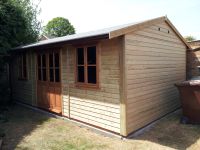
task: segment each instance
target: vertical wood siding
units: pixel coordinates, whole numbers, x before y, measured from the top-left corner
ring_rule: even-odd
[[[153,26],[144,29],[130,34],[125,35],[125,55],[127,71],[127,111],[126,109],[127,117],[127,132],[130,133],[142,127],[164,115],[169,112],[174,110],[180,106],[180,103],[178,97],[178,92],[174,85],[174,83],[185,80],[186,76],[186,47],[171,29],[164,21],[163,23]]]
[[[99,65],[100,69],[99,73],[100,89],[89,89],[79,88],[75,86],[75,47],[64,47],[62,51],[62,82],[63,88],[62,86],[63,98],[63,106],[64,110],[63,111],[64,115],[69,117],[75,119],[100,127],[106,129],[119,133],[120,131],[120,101],[119,84],[120,80],[119,65],[119,55],[120,45],[119,47],[121,41],[119,39],[107,40],[100,42],[100,61]],[[70,100],[70,106],[68,105]],[[70,108],[70,113],[68,112]]]
[[[30,51],[26,53],[27,61],[27,68],[28,80],[19,80],[18,77],[18,70],[19,72],[18,63],[18,55],[15,55],[13,58],[11,66],[11,75],[12,91],[12,95],[13,99],[32,105],[36,105],[36,87],[35,64],[35,56],[33,52]]]

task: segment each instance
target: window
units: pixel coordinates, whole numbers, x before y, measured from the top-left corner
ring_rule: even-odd
[[[38,66],[38,80],[43,81],[47,81],[47,72],[46,74],[47,70],[46,57],[46,55],[44,54],[38,54],[37,58]]]
[[[27,78],[27,64],[26,55],[27,54],[23,53],[19,56],[19,63],[18,61],[19,69],[19,79],[23,79],[26,80]]]
[[[200,66],[197,66],[197,68],[200,75]]]
[[[59,62],[60,64],[59,59],[60,59],[59,52],[53,52],[49,54],[49,74],[50,82],[60,82],[60,75]]]
[[[77,83],[78,83],[90,86],[96,86],[98,82],[97,71],[97,55],[97,50],[96,46],[89,46],[85,47],[81,47],[77,48],[77,73],[76,78]]]
[[[49,52],[51,53],[42,54],[38,54],[37,58],[38,70],[38,80],[41,81],[59,82],[60,82],[60,63],[59,58],[60,60],[59,52]]]

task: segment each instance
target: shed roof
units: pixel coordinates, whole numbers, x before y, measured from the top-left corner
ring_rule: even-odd
[[[200,47],[196,48],[191,50],[192,51],[199,51],[200,49]]]
[[[188,41],[188,43],[191,47],[194,51],[195,49],[195,51],[200,49],[200,40],[195,40],[193,41]]]
[[[195,40],[191,41],[188,41],[188,43],[191,43],[200,42],[200,40]]]
[[[133,31],[140,30],[145,27],[158,23],[162,21],[166,21],[169,25],[175,32],[177,35],[190,50],[190,45],[188,44],[177,30],[172,24],[166,16],[161,16],[163,17],[160,17],[149,20],[139,22],[131,23],[113,27],[103,29],[94,31],[87,32],[85,33],[81,33],[59,37],[42,41],[23,46],[21,46],[11,49],[14,50],[19,50],[32,48],[52,44],[64,43],[66,42],[73,41],[90,38],[96,37],[100,37],[112,39],[112,38],[120,36]]]

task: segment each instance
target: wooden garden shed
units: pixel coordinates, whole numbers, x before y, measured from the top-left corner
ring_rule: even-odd
[[[135,131],[158,119],[168,113],[173,111],[179,107],[178,92],[174,86],[174,83],[185,80],[186,76],[186,50],[190,47],[172,24],[167,17],[161,17],[150,20],[114,27],[96,31],[66,36],[42,41],[28,45],[15,48],[11,51],[12,56],[11,69],[12,96],[15,100],[50,111],[77,121],[122,135],[126,136]]]

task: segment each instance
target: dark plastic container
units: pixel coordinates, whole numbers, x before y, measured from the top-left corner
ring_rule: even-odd
[[[178,89],[179,90],[182,107],[183,112],[183,116],[181,120],[182,123],[189,123],[196,124],[200,124],[200,80],[192,80],[188,81],[183,81],[185,82],[175,84],[175,85]]]

